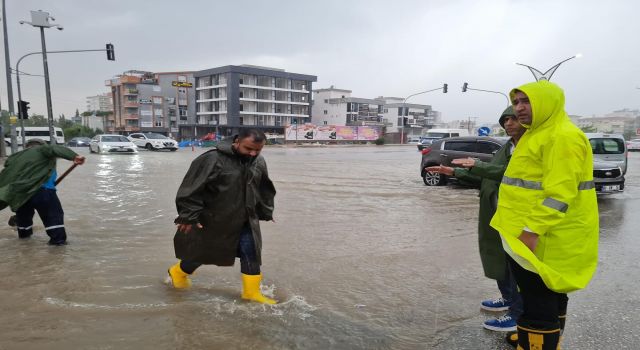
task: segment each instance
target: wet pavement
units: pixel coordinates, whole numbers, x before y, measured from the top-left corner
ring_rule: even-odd
[[[177,292],[163,283],[167,268],[175,262],[172,245],[175,193],[192,159],[203,150],[182,149],[173,153],[141,151],[138,155],[94,155],[80,148],[88,163],[75,169],[58,188],[64,209],[70,245],[50,248],[40,222],[36,220],[36,232],[30,240],[17,240],[15,231],[5,225],[0,228],[0,325],[0,349],[192,349],[196,348],[275,349],[510,349],[503,344],[502,334],[481,329],[482,320],[495,315],[479,310],[480,300],[499,295],[494,281],[484,278],[477,250],[477,190],[454,187],[425,187],[419,175],[419,154],[414,147],[336,147],[268,148],[263,152],[277,189],[275,223],[263,223],[263,268],[265,293],[281,301],[279,305],[267,306],[241,301],[239,267],[204,266],[193,276],[194,288]],[[601,234],[599,268],[588,289],[571,294],[563,349],[636,349],[640,338],[639,325],[640,237],[640,154],[630,154],[627,188],[624,193],[600,198]],[[71,164],[62,159],[58,164],[59,174]],[[11,212],[0,211],[0,222],[6,222]]]

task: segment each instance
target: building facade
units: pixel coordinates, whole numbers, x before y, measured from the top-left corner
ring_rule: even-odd
[[[335,89],[332,85],[330,88],[313,90],[314,96],[312,111],[312,123],[319,125],[354,126],[377,126],[381,127],[385,126],[382,115],[384,102],[379,100],[353,97],[351,97],[352,90]]]
[[[314,98],[312,112],[312,123],[319,125],[356,126],[375,126],[384,127],[387,134],[399,134],[402,130],[405,141],[407,137],[423,135],[426,130],[437,126],[440,122],[440,113],[434,110],[428,105],[405,103],[403,98],[381,96],[373,99],[360,98],[351,96],[352,90],[338,89],[331,86],[330,88],[314,90]]]
[[[87,104],[86,111],[101,112],[109,112],[113,110],[112,95],[110,92],[106,93],[87,97],[86,100]]]
[[[404,133],[402,139],[405,140],[411,137],[417,137],[423,135],[427,130],[435,127],[438,123],[439,113],[433,111],[430,105],[406,103],[403,98],[393,97],[381,97],[376,98],[384,102],[383,111],[383,120],[387,125],[387,132],[394,133]]]
[[[194,119],[189,119],[189,123],[180,125],[180,134],[185,138],[198,138],[210,133],[226,136],[230,135],[245,127],[259,128],[268,133],[284,134],[285,125],[297,123],[301,124],[311,121],[311,99],[312,83],[318,80],[316,76],[285,72],[286,70],[246,65],[226,66],[194,72],[195,84],[195,100],[196,110]]]
[[[194,78],[192,72],[167,72],[157,73],[141,71],[128,71],[113,79],[106,81],[106,85],[111,87],[111,94],[113,102],[113,114],[107,117],[105,121],[105,132],[127,134],[134,132],[154,132],[181,139],[180,126],[188,124],[195,119],[195,105]]]

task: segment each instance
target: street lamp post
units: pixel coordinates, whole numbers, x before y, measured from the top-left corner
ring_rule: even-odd
[[[474,91],[478,91],[492,93],[503,95],[507,100],[507,105],[508,107],[511,103],[510,98],[504,93],[496,91],[480,89],[470,88],[468,87],[468,83],[466,82],[465,81],[462,87],[462,92],[466,92],[468,90]]]
[[[440,87],[420,92],[412,94],[408,96],[404,99],[402,109],[407,108],[406,112],[408,116],[408,108],[404,106],[404,105],[409,98],[418,95],[430,92],[436,91],[442,89],[443,93],[447,93],[448,86],[449,85],[445,83],[442,87]],[[404,126],[404,124],[405,110],[403,110],[400,120],[400,122],[398,126],[400,130],[400,144],[403,144]]]
[[[28,23],[35,27],[39,27],[41,36],[42,53],[44,70],[46,96],[48,120],[50,139],[50,144],[54,145],[56,141],[53,123],[53,115],[51,98],[50,83],[48,68],[48,64],[46,46],[44,31],[44,28],[56,27],[59,31],[64,29],[61,25],[53,24],[49,23],[49,20],[56,20],[48,14],[50,13],[37,10],[39,11],[31,11],[31,16],[32,22],[20,21],[20,24]]]
[[[61,53],[69,53],[86,52],[107,51],[108,60],[115,60],[113,44],[107,44],[106,49],[99,49],[77,50],[63,50],[49,51],[48,54]],[[18,95],[18,100],[22,102],[21,89],[20,76],[21,72],[19,69],[20,64],[23,59],[29,56],[38,54],[42,54],[44,52],[32,52],[24,55],[18,59],[15,70],[16,74],[16,79]],[[22,142],[24,148],[24,119],[21,117],[20,122]]]
[[[553,66],[543,73],[535,68],[528,65],[519,63],[514,63],[528,68],[534,76],[536,81],[545,80],[551,80],[552,76],[560,65],[572,59],[582,57],[582,54],[578,53],[578,54],[563,60]]]

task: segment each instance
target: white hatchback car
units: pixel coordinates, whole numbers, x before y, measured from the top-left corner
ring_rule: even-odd
[[[101,135],[97,135],[91,139],[89,146],[91,153],[118,153],[133,154],[138,152],[137,146],[130,141],[125,136],[114,134],[105,134]]]
[[[627,141],[627,147],[628,151],[640,151],[640,139],[634,139]]]
[[[178,143],[174,140],[166,136],[160,134],[154,133],[132,133],[127,138],[137,146],[149,150],[160,150],[167,149],[175,152],[178,148]]]

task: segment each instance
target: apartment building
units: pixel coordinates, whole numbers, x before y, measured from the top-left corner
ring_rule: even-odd
[[[312,123],[319,125],[354,126],[385,126],[383,115],[383,111],[384,101],[373,99],[351,97],[352,90],[337,89],[332,86],[330,88],[313,90],[314,94],[314,99],[312,109]]]
[[[194,78],[192,72],[164,72],[158,73],[130,70],[110,80],[106,81],[106,85],[111,87],[111,94],[113,102],[113,114],[107,117],[105,121],[105,132],[128,134],[134,132],[154,132],[177,138],[184,137],[179,134],[181,125],[191,124],[195,118],[195,105]]]
[[[429,129],[439,125],[441,117],[440,112],[434,111],[430,105],[405,103],[403,98],[382,96],[372,99],[352,97],[352,91],[332,87],[314,90],[314,98],[312,110],[312,122],[317,125],[356,126],[373,126],[386,127],[385,131],[395,142],[400,140],[399,133],[403,132],[405,141],[408,137],[422,135]]]
[[[109,92],[93,96],[88,96],[86,99],[86,111],[91,111],[108,112],[112,111],[113,107],[112,98],[112,94]]]
[[[210,132],[225,136],[231,135],[241,128],[246,127],[259,128],[268,133],[283,134],[285,125],[297,123],[301,124],[311,121],[311,99],[312,83],[318,80],[316,76],[286,72],[282,69],[243,65],[236,66],[231,65],[194,72],[195,84],[196,119],[188,125],[180,125],[180,134],[188,138],[198,138]]]
[[[421,136],[429,129],[435,127],[439,122],[439,112],[433,111],[430,105],[417,104],[404,102],[404,98],[392,97],[385,97],[381,96],[376,99],[384,102],[382,115],[384,120],[387,124],[387,132],[392,133],[404,132],[404,139]]]

